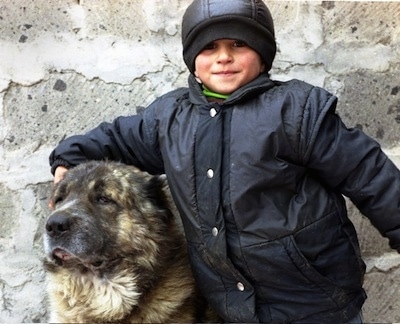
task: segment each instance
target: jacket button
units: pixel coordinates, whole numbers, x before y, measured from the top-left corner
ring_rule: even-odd
[[[210,111],[210,115],[211,117],[215,117],[217,113],[216,109],[215,108],[211,108]]]
[[[219,231],[218,230],[216,227],[213,227],[212,230],[212,234],[215,238],[217,236]]]
[[[237,285],[237,289],[240,291],[244,291],[245,289],[244,284],[240,282],[238,282]]]
[[[214,171],[212,169],[208,169],[207,172],[207,177],[210,179],[214,177]]]

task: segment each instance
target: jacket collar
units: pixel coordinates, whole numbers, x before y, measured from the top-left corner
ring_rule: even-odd
[[[268,75],[264,73],[259,76],[255,79],[237,90],[227,99],[223,101],[224,106],[225,105],[237,103],[251,98],[256,96],[266,91],[274,86],[275,84],[269,77]],[[190,101],[194,104],[204,104],[208,103],[207,98],[203,94],[201,85],[196,80],[193,74],[190,74],[188,81],[189,87],[189,95]]]

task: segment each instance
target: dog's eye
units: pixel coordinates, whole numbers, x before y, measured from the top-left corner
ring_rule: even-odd
[[[56,205],[62,202],[63,200],[64,199],[60,196],[56,197],[53,199],[54,203],[54,205]]]
[[[96,201],[100,204],[106,205],[113,204],[114,204],[114,201],[111,199],[107,197],[103,196],[98,196],[100,197],[97,197]]]
[[[102,266],[104,262],[102,261],[96,261],[91,264],[94,268],[98,268]]]

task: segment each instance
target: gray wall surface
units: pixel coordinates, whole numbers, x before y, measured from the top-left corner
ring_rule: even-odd
[[[180,30],[181,17],[190,0],[137,0],[125,1],[103,0],[49,0],[12,1],[0,0],[0,322],[46,322],[48,314],[45,292],[45,280],[41,262],[43,255],[41,236],[52,180],[48,164],[48,156],[54,146],[66,136],[84,132],[102,121],[110,121],[118,115],[134,114],[137,108],[146,106],[159,95],[186,83],[188,73],[181,57]],[[279,49],[272,72],[272,78],[282,80],[297,78],[328,89],[339,97],[338,112],[349,127],[358,127],[377,140],[392,159],[400,166],[400,2],[270,1],[268,4],[275,20],[276,34]],[[399,290],[400,272],[400,256],[389,249],[386,241],[349,202],[349,210],[358,232],[367,270],[365,285],[369,298],[364,307],[365,322],[400,322]]]

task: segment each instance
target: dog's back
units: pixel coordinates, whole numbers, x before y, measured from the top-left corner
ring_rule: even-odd
[[[207,307],[205,301],[196,289],[189,264],[184,236],[180,223],[176,216],[165,179],[161,177],[153,177],[130,166],[108,162],[90,162],[69,170],[65,179],[55,186],[52,202],[55,208],[47,220],[44,241],[47,258],[45,266],[47,272],[52,322],[158,322],[199,322],[205,320],[205,316],[214,322],[217,318]]]

